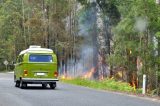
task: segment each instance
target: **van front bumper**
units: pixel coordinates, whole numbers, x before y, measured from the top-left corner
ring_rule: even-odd
[[[33,84],[37,84],[50,83],[55,83],[55,82],[60,80],[56,79],[49,79],[35,78],[22,78],[22,81],[28,83]]]

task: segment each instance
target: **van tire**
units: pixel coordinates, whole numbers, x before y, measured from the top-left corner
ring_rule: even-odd
[[[20,87],[20,82],[18,81],[16,81],[15,87]]]
[[[14,82],[16,83],[15,86],[16,87],[20,87],[20,81],[16,80],[16,75],[14,75]]]
[[[16,82],[16,75],[14,75],[14,82]]]
[[[42,84],[42,88],[46,88],[47,86],[47,84]]]
[[[51,83],[49,84],[51,89],[55,89],[56,87],[56,81],[55,83]]]
[[[27,87],[27,83],[24,83],[21,79],[20,84],[20,88],[23,89]]]

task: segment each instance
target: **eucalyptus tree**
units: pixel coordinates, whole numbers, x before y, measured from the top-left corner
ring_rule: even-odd
[[[116,60],[111,63],[115,65],[113,66],[121,66],[126,67],[126,68],[130,74],[135,73],[135,77],[137,73],[141,77],[143,73],[148,75],[148,79],[150,86],[151,90],[155,88],[155,84],[152,82],[155,82],[155,73],[157,69],[158,56],[158,55],[155,54],[158,53],[158,44],[157,46],[158,37],[154,35],[159,31],[159,7],[151,0],[135,0],[133,1],[129,0],[125,0],[122,2],[117,2],[116,4],[121,14],[121,20],[115,28],[114,31],[114,44],[113,48],[114,52],[111,57],[110,60]],[[140,65],[143,68],[139,69],[136,67]],[[140,61],[140,64],[138,64],[137,61]],[[123,60],[122,59],[126,61],[120,61],[118,60]],[[140,77],[139,82],[141,78]]]
[[[99,77],[103,78],[107,75],[109,75],[109,65],[106,61],[106,57],[108,57],[109,56],[111,52],[110,47],[111,49],[111,39],[112,41],[111,31],[112,27],[118,23],[120,19],[120,14],[116,5],[115,1],[103,0],[78,0],[85,8],[86,9],[86,13],[92,5],[93,3],[94,5],[95,10],[96,14],[95,12],[94,16],[92,11],[90,11],[91,15],[86,15],[89,16],[85,18],[85,20],[89,19],[89,22],[88,21],[84,21],[80,23],[83,24],[84,22],[86,23],[90,23],[88,24],[92,25],[87,27],[89,27],[88,33],[90,31],[91,33],[91,31],[95,34],[91,34],[92,36],[90,37],[94,38],[92,42],[93,42],[96,48],[94,51],[94,60],[92,61],[96,63],[95,64],[94,66],[98,69],[94,72],[98,74]],[[95,20],[91,23],[90,21],[93,20],[93,19]],[[110,74],[112,74],[112,72],[110,69]],[[93,29],[91,26],[95,26]],[[97,18],[94,19],[94,17],[95,17]],[[97,59],[95,59],[96,56]],[[82,15],[81,17],[83,17]],[[90,16],[92,17],[89,17]],[[97,32],[94,32],[95,31]]]
[[[1,51],[1,53],[5,53],[0,55],[5,57],[2,57],[10,61],[14,59],[12,58],[17,56],[15,55],[17,52],[17,48],[21,46],[18,45],[24,45],[22,44],[18,44],[19,42],[17,41],[24,41],[23,37],[22,36],[22,22],[21,24],[22,18],[21,11],[21,7],[20,3],[21,4],[20,0],[5,0],[0,3],[0,28],[1,26],[0,31],[1,41],[1,45],[5,45],[0,48],[4,50]],[[23,39],[20,39],[21,38]]]

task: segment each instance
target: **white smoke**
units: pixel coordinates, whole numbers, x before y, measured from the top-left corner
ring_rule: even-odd
[[[68,63],[67,72],[68,70],[67,74],[72,77],[78,77],[83,75],[93,67],[93,47],[91,46],[86,45],[82,45],[80,50],[80,54],[79,54],[80,56],[78,60],[77,58],[76,64],[73,58],[73,60],[70,60],[66,63]]]
[[[96,2],[96,0],[89,0],[87,1],[91,3]]]
[[[137,19],[136,17],[135,28],[138,32],[144,32],[146,29],[148,25],[148,22],[146,18],[138,17]]]

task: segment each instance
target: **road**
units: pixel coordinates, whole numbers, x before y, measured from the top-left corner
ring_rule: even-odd
[[[137,97],[127,96],[129,95],[115,93],[104,91],[95,90],[88,88],[78,86],[70,85],[58,82],[57,87],[55,90],[49,88],[49,87],[45,89],[42,89],[41,85],[31,85],[26,89],[22,89],[14,87],[13,77],[13,73],[0,73],[0,106],[160,106],[160,101],[157,100],[155,101],[148,99],[141,98]]]

